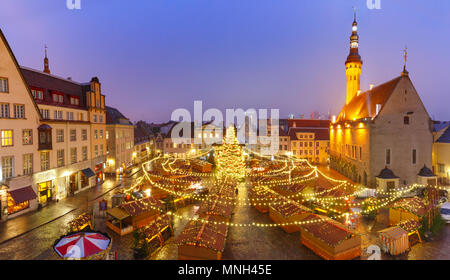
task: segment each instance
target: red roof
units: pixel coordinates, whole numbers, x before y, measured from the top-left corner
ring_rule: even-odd
[[[308,232],[317,238],[323,241],[327,244],[333,247],[339,245],[343,241],[351,237],[353,233],[347,229],[346,230],[346,226],[330,219],[325,217],[321,217],[317,215],[311,214],[306,218],[302,221],[308,221],[313,220],[315,221],[319,219],[323,221],[309,224],[305,224],[301,226],[304,230]]]
[[[289,135],[291,140],[309,140],[307,139],[301,139],[297,138],[297,133],[314,133],[314,140],[330,140],[329,127],[323,128],[305,128],[291,127],[289,130]]]
[[[295,127],[300,128],[329,128],[330,124],[330,120],[322,120],[304,119],[288,119],[288,127],[291,128],[295,126]]]
[[[337,119],[337,121],[360,119],[369,117],[372,118],[376,116],[376,105],[380,103],[382,108],[391,95],[398,83],[402,78],[401,76],[371,89],[354,97],[351,102],[344,106]]]

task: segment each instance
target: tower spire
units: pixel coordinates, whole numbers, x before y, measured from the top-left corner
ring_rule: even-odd
[[[404,55],[404,64],[403,69],[402,76],[408,76],[409,72],[406,69],[407,60],[408,56],[407,51],[407,47],[406,45],[404,51],[403,49]]]
[[[346,105],[353,99],[353,97],[357,95],[360,89],[360,82],[361,68],[363,63],[359,54],[359,36],[357,32],[356,8],[354,8],[354,20],[352,24],[352,33],[350,37],[350,50],[349,54],[345,63],[346,67],[347,85],[347,90]]]
[[[45,51],[44,64],[44,68],[43,72],[44,72],[48,74],[50,74],[49,64],[49,60],[47,56],[47,50],[48,48],[46,44],[45,46]]]

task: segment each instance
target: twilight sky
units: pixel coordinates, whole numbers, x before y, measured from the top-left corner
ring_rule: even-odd
[[[133,121],[141,119],[156,122],[167,121],[175,108],[185,108],[192,110],[194,100],[202,100],[204,111],[208,108],[279,108],[281,118],[291,114],[308,116],[314,110],[325,113],[337,114],[345,102],[345,60],[348,54],[353,14],[352,6],[357,6],[360,41],[360,53],[363,59],[362,90],[368,89],[370,83],[379,84],[400,75],[403,64],[403,49],[407,44],[409,57],[407,67],[413,82],[432,118],[440,120],[450,120],[450,88],[447,82],[450,76],[450,0],[381,0],[381,10],[371,10],[366,7],[366,0],[312,0],[308,1],[286,0],[81,0],[82,10],[70,10],[66,8],[66,0],[2,0],[0,12],[0,27],[5,34],[20,64],[42,70],[43,47],[48,44],[51,73],[63,77],[72,77],[74,81],[87,82],[93,75],[100,78],[107,105],[116,107]]]

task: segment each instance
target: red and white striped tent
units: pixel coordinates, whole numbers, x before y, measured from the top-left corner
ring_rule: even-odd
[[[110,237],[106,234],[98,232],[79,232],[71,234],[62,237],[56,241],[53,247],[55,251],[61,258],[66,259],[71,259],[75,260],[80,259],[102,259],[110,249],[111,241]]]
[[[397,255],[401,254],[405,252],[409,249],[409,244],[408,233],[400,227],[396,226],[394,227],[387,228],[378,232],[382,246],[385,252],[389,252],[392,255]]]

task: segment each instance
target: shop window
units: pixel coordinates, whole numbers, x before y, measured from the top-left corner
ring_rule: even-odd
[[[52,197],[51,190],[52,183],[51,181],[47,181],[47,182],[40,183],[38,184],[39,202],[40,204],[44,204],[51,200],[51,195]]]
[[[16,204],[14,200],[8,192],[8,200],[7,198],[8,214],[10,215],[21,211],[26,209],[30,207],[30,202],[28,201],[23,202],[18,204]]]

